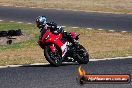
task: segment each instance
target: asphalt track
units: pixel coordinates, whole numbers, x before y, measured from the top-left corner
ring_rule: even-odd
[[[76,80],[78,64],[64,64],[63,66],[57,67],[53,67],[49,65],[28,66],[9,68],[1,68],[0,71],[0,88],[132,88],[132,82],[124,84],[123,83],[121,84],[85,84],[82,86],[77,83]],[[92,61],[88,63],[90,64],[84,65],[83,66],[83,67],[89,75],[90,74],[128,74],[132,75],[132,58],[128,59],[113,60],[103,61]]]
[[[59,25],[70,26],[84,27],[95,28],[99,28],[112,30],[123,31],[132,31],[132,14],[118,14],[102,13],[86,12],[82,12],[62,10],[48,9],[32,8],[28,8],[24,7],[20,8],[12,7],[8,7],[0,6],[0,19],[7,20],[19,21],[26,22],[30,22],[34,23],[36,17],[40,15],[45,15],[48,19],[48,21],[53,21],[59,24]]]
[[[0,68],[0,88],[132,88],[132,81],[128,84],[87,84],[83,86],[80,86],[76,81],[77,69],[79,65],[77,64],[64,64],[63,66],[57,67],[53,67],[49,65],[37,65],[39,66],[34,65],[30,66],[26,66],[10,68]],[[28,22],[34,22],[36,16],[40,15],[44,15],[47,16],[48,20],[57,22],[61,25],[71,26],[88,27],[100,28],[104,28],[127,31],[132,31],[132,15],[122,15],[98,13],[75,12],[58,10],[50,10],[25,8],[5,7],[0,7],[0,19],[6,20],[10,20]],[[132,75],[132,58],[128,59],[116,60],[97,61],[93,61],[89,62],[89,64],[83,66],[87,73],[94,74],[128,74]]]

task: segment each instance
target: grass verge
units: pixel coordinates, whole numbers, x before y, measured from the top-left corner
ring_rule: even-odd
[[[21,6],[32,7],[47,8],[65,9],[68,10],[74,10],[89,11],[94,11],[109,12],[113,12],[128,13],[132,13],[132,0],[124,0],[126,1],[122,0],[36,0],[38,1],[34,0],[0,0],[0,5],[6,5]]]
[[[70,27],[65,28],[66,31],[74,31],[80,34],[80,38],[79,42],[87,49],[90,54],[90,56],[92,59],[97,58],[102,58],[115,57],[124,56],[128,56],[132,55],[132,33],[111,32],[105,31],[92,30],[88,30],[83,28],[80,28],[74,29]],[[30,24],[26,24],[22,23],[22,24],[6,22],[0,22],[0,30],[18,29],[18,28],[22,29],[22,33],[23,32],[31,37],[30,40],[25,41],[23,42],[15,43],[11,45],[1,45],[0,48],[0,65],[15,64],[26,64],[43,62],[47,62],[44,57],[43,54],[43,50],[34,42],[38,40],[37,39],[39,32],[35,26],[35,25]]]

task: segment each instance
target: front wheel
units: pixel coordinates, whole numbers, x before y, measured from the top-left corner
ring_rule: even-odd
[[[74,59],[80,64],[87,64],[89,61],[89,55],[87,51],[83,46],[79,44],[77,49],[74,55]]]
[[[62,64],[62,60],[61,55],[59,51],[59,50],[56,49],[55,53],[54,51],[53,53],[49,46],[45,46],[47,47],[44,47],[44,55],[46,59],[51,65],[56,66],[60,66]]]

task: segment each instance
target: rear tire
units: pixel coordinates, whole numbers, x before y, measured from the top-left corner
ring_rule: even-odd
[[[89,55],[87,51],[83,46],[79,44],[79,48],[77,50],[74,55],[74,59],[80,64],[87,64],[89,61]]]
[[[48,46],[45,46],[44,49],[44,55],[47,61],[52,65],[57,67],[61,65],[62,63],[62,58],[60,52],[59,54],[59,49],[58,51],[57,53],[56,51],[57,55],[54,54]]]

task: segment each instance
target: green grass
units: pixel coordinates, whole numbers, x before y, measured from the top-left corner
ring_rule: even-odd
[[[65,30],[69,32],[71,31],[75,31],[77,34],[81,34],[79,42],[86,48],[89,53],[91,58],[93,59],[96,58],[105,58],[114,57],[127,56],[131,56],[132,54],[132,33],[111,32],[107,31],[91,30],[87,30],[84,28],[80,28],[74,29],[70,27],[65,28]],[[0,22],[0,30],[20,29],[22,29],[22,32],[27,35],[30,36],[30,39],[22,42],[16,43],[9,45],[1,45],[0,48],[0,57],[1,55],[0,61],[0,65],[15,64],[25,64],[41,62],[47,62],[44,58],[43,54],[43,50],[34,42],[37,42],[39,31],[33,24],[23,24],[25,23],[20,24],[13,22],[14,23],[8,22]]]
[[[9,45],[1,45],[0,47],[0,51],[1,51],[9,49],[19,49],[29,47],[33,48],[35,44],[34,43],[32,40],[27,40],[27,41],[16,43]]]

